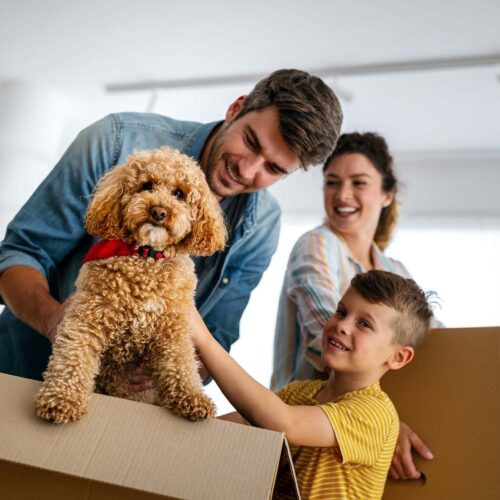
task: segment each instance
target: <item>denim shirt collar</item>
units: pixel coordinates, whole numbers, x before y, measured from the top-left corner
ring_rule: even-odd
[[[247,198],[245,210],[245,215],[244,219],[242,223],[242,228],[244,232],[251,230],[255,226],[255,222],[257,217],[257,211],[259,192],[254,193],[246,194]]]
[[[187,155],[198,160],[200,160],[202,152],[206,142],[211,134],[215,128],[223,123],[223,119],[218,121],[212,122],[206,124],[202,124],[193,134],[184,152]]]

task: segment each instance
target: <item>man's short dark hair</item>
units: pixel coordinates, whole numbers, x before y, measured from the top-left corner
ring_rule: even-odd
[[[258,82],[254,88],[248,95],[237,118],[241,117],[250,111],[258,111],[268,106],[274,106],[278,109],[280,124],[280,130],[284,140],[290,149],[299,157],[301,165],[304,169],[311,165],[322,164],[334,148],[340,132],[343,116],[340,103],[333,90],[319,78],[302,71],[294,69],[283,69],[274,72],[266,78]]]

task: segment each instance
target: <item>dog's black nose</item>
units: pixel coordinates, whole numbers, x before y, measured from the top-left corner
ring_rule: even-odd
[[[165,218],[167,214],[167,210],[164,208],[159,206],[155,206],[150,209],[150,214],[153,218],[154,220],[159,222],[165,219]]]

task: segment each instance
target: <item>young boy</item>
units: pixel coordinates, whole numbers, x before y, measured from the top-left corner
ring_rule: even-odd
[[[414,355],[414,348],[429,330],[432,313],[424,293],[413,281],[388,272],[374,270],[356,276],[338,305],[337,311],[324,327],[322,360],[331,369],[328,381],[296,381],[282,389],[276,394],[265,388],[249,376],[218,344],[200,322],[193,336],[193,341],[204,364],[225,395],[240,414],[228,416],[228,420],[243,421],[242,417],[253,425],[285,433],[292,446],[292,455],[302,497],[306,499],[381,499],[398,433],[399,421],[394,405],[380,387],[379,380],[390,369],[397,370],[409,363]],[[285,490],[287,485],[278,483],[278,488]]]

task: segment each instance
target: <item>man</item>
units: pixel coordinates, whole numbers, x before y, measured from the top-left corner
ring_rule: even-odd
[[[98,180],[107,170],[122,162],[133,149],[151,149],[167,145],[197,159],[226,216],[229,238],[226,251],[211,257],[195,259],[198,282],[196,306],[212,334],[227,351],[238,338],[240,319],[251,292],[259,282],[276,248],[279,235],[279,206],[265,188],[299,168],[322,163],[334,147],[342,121],[342,111],[334,92],[318,78],[297,70],[279,70],[258,83],[248,96],[240,97],[229,106],[224,121],[206,124],[178,121],[160,115],[129,113],[110,115],[83,130],[70,146],[53,170],[10,224],[0,250],[0,296],[7,306],[0,318],[0,371],[39,380],[46,366],[55,330],[63,315],[64,301],[74,288],[74,282],[84,255],[95,241],[84,229],[83,222],[90,195]]]

